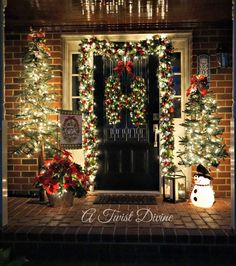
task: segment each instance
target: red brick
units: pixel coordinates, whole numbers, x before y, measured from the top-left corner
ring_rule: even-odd
[[[218,188],[220,191],[229,191],[230,189],[230,185],[219,185]]]
[[[14,170],[17,171],[25,171],[29,170],[29,167],[25,165],[19,165],[21,166],[16,165],[15,167],[14,165]]]
[[[28,183],[28,178],[17,177],[19,178],[14,178],[14,183],[18,183],[23,184],[24,183]]]
[[[53,59],[53,64],[58,65],[56,64],[61,65],[62,64],[62,60],[60,59]]]
[[[15,164],[13,165],[17,164],[21,164],[22,160],[21,162],[21,159],[8,159],[8,163],[11,164]]]
[[[6,72],[5,75],[7,77],[18,77],[19,76],[19,72]]]
[[[11,191],[17,190],[21,190],[22,187],[21,184],[8,184],[8,189]]]
[[[7,59],[5,60],[6,64],[9,64],[16,65],[21,63],[21,60],[19,59]]]
[[[28,190],[29,191],[34,189],[34,186],[29,184],[22,184],[22,189],[24,190]]]
[[[225,179],[214,179],[213,182],[214,185],[223,184],[225,184]]]
[[[212,74],[214,75],[211,75],[211,83],[212,85],[212,80],[225,80],[225,75],[216,74]]]
[[[11,177],[13,177],[20,176],[20,172],[10,172],[12,171],[8,172],[8,176]]]
[[[232,87],[232,81],[221,81],[217,82],[217,85],[220,87]]]
[[[60,46],[55,46],[57,45],[53,46],[53,49],[51,50],[56,51],[61,51],[62,49],[62,47]]]

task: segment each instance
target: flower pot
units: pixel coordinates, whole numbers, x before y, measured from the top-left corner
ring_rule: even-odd
[[[66,193],[65,191],[62,195],[60,194],[54,193],[56,194],[49,194],[47,193],[49,204],[52,207],[69,207],[73,206],[73,204],[74,196],[72,192],[68,191]]]

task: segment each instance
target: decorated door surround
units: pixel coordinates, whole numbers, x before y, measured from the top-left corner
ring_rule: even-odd
[[[184,53],[184,55],[181,60],[181,64],[183,64],[185,71],[189,68],[188,56],[189,52],[189,45],[191,38],[191,34],[187,33],[183,33],[179,34],[168,34],[171,40],[173,40],[174,44],[178,48],[177,52],[181,51],[181,58]],[[143,40],[152,38],[153,34],[121,34],[117,35],[114,34],[110,35],[103,36],[97,35],[98,39],[102,40],[106,39],[112,41],[126,41]],[[69,52],[73,51],[73,54],[78,54],[78,40],[83,40],[83,37],[92,38],[92,36],[71,36],[65,35],[61,37],[63,37],[64,41],[65,53],[67,56],[71,56]],[[70,93],[68,90],[68,85],[72,84],[68,80],[68,76],[71,74],[68,68],[64,68],[68,70],[64,73],[64,94],[63,101],[64,101],[63,105],[64,109],[69,109],[71,105],[68,101],[68,97]],[[91,50],[97,49],[96,48],[92,41],[91,43],[92,47],[86,47],[85,50],[90,50],[90,54],[89,54],[87,62],[90,68],[90,74],[92,74],[93,69],[92,65],[93,65],[91,54]],[[182,88],[186,87],[187,81],[189,76],[187,75],[182,76]],[[83,163],[82,150],[74,151],[73,152],[80,155],[76,158],[79,158],[79,163]],[[174,119],[175,126],[182,122],[183,117],[180,119]],[[71,57],[66,57],[68,58],[64,61],[64,65],[68,66],[67,59]],[[166,168],[161,165],[162,169],[162,175]],[[184,102],[184,98],[182,100],[182,106]],[[172,154],[172,163],[174,155]],[[171,152],[173,154],[173,148]],[[168,166],[168,162],[167,164],[164,166]],[[67,84],[65,81],[67,79]],[[95,177],[93,175],[92,179]],[[163,83],[162,86],[163,89]],[[86,159],[85,162],[86,165]],[[164,162],[164,160],[161,161]]]
[[[172,44],[168,39],[157,36],[153,36],[152,38],[138,42],[126,42],[123,49],[116,47],[113,43],[106,40],[99,40],[96,38],[85,39],[81,41],[79,45],[78,70],[79,76],[80,106],[80,110],[83,115],[83,147],[85,162],[85,172],[89,175],[91,184],[95,181],[96,173],[98,168],[97,161],[97,147],[96,124],[96,117],[94,113],[94,90],[93,67],[90,62],[89,57],[92,55],[101,55],[105,57],[121,60],[124,56],[131,60],[135,57],[138,57],[153,54],[157,55],[159,58],[159,62],[158,69],[156,70],[158,78],[160,97],[160,154],[161,176],[172,174],[174,165],[173,161],[174,139],[173,114],[174,110],[173,105],[174,92],[173,87],[173,76],[172,71],[173,49]]]

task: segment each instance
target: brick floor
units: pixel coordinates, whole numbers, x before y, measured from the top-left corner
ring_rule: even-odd
[[[128,230],[147,228],[151,230],[154,228],[193,229],[230,229],[231,217],[230,199],[217,199],[213,207],[209,209],[205,209],[194,207],[189,201],[175,204],[163,202],[161,198],[157,198],[158,205],[144,205],[140,206],[134,205],[94,205],[93,203],[95,196],[91,195],[81,199],[75,199],[73,207],[69,208],[55,208],[49,207],[45,204],[39,204],[37,199],[9,197],[9,226],[18,226],[61,227],[86,227],[90,228],[98,227],[103,230],[103,234],[113,234],[115,229],[120,228],[125,228]],[[88,215],[83,215],[85,211]],[[110,209],[109,212],[105,210]]]
[[[110,258],[114,257],[114,253],[124,249],[132,251],[138,259],[139,255],[139,245],[144,250],[158,255],[163,254],[168,256],[171,249],[173,254],[181,254],[185,257],[185,254],[196,255],[201,253],[203,247],[208,254],[212,254],[220,249],[224,251],[224,254],[236,254],[236,233],[230,228],[231,218],[231,214],[230,199],[217,199],[213,207],[209,209],[205,209],[194,207],[189,201],[175,204],[163,202],[161,198],[157,198],[157,205],[140,206],[134,205],[94,205],[93,202],[96,196],[90,195],[85,198],[75,200],[73,207],[67,208],[53,208],[43,204],[39,204],[36,199],[15,197],[9,198],[9,225],[1,231],[0,242],[1,246],[12,246],[15,250],[25,252],[30,250],[34,252],[39,249],[53,249],[57,254],[60,247],[64,250],[69,247],[69,251],[81,250],[86,247],[100,256],[102,252],[108,251]],[[111,217],[111,211],[120,214],[108,222]],[[111,209],[108,216],[106,216],[107,209]],[[124,221],[118,221],[122,216]],[[169,222],[168,219],[172,214],[172,218]],[[158,218],[165,219],[159,222]],[[87,217],[82,215],[87,212]],[[85,249],[82,254],[87,254]]]

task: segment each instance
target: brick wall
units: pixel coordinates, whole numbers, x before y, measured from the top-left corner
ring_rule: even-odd
[[[219,114],[222,118],[222,125],[225,130],[223,137],[228,149],[230,145],[230,121],[232,114],[232,69],[217,69],[216,50],[219,42],[226,43],[226,46],[231,47],[232,38],[232,34],[231,30],[209,28],[211,29],[201,29],[193,30],[192,73],[197,73],[197,55],[205,53],[210,54],[211,68],[211,88],[214,92],[219,106]],[[19,77],[22,67],[21,61],[23,54],[26,50],[27,44],[25,34],[8,33],[6,37],[6,98],[7,120],[12,123],[13,116],[17,111],[17,104],[16,100],[20,89],[21,81]],[[34,190],[33,184],[33,180],[38,171],[37,158],[32,158],[16,157],[9,153],[8,160],[8,183],[9,191],[21,191],[28,192]],[[59,97],[55,106],[61,108],[62,80],[62,45],[59,33],[46,33],[47,43],[51,49],[52,53],[52,62],[54,77],[51,83],[54,87]],[[214,177],[214,188],[217,196],[225,197],[230,196],[230,159],[228,158],[221,163],[218,171],[213,171],[212,174]],[[10,137],[14,132],[9,127],[8,131],[9,139],[9,151],[12,144]]]

